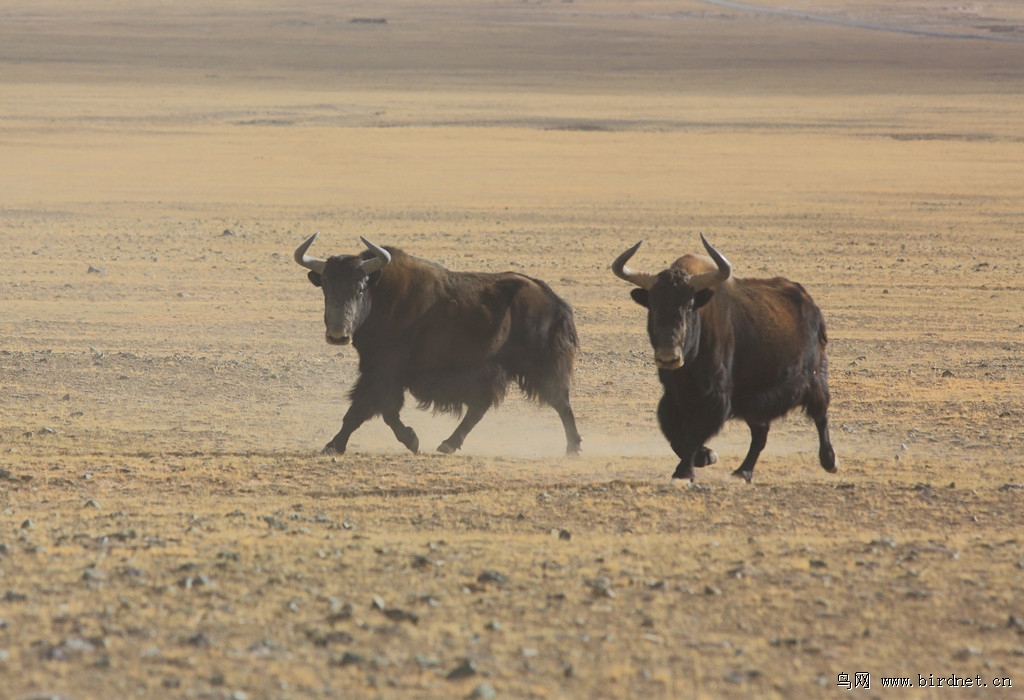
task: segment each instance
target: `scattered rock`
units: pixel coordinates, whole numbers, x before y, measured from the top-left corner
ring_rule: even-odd
[[[414,654],[413,659],[421,668],[435,668],[441,666],[441,660],[435,657],[423,656],[419,654]]]
[[[189,645],[200,648],[207,648],[212,646],[212,642],[208,635],[201,631],[188,637],[185,641]]]
[[[204,587],[208,587],[212,586],[212,581],[204,574],[199,573],[196,577],[188,576],[179,580],[179,585],[186,590],[190,590],[194,588]]]
[[[709,584],[705,586],[704,591],[704,595],[714,596],[721,595],[722,593],[721,589]]]
[[[267,656],[274,652],[286,651],[283,646],[267,639],[263,639],[248,648],[249,653],[260,656]]]
[[[339,600],[331,598],[330,603],[330,613],[327,619],[330,623],[348,620],[352,618],[354,611],[354,606],[350,603],[341,604]]]
[[[348,651],[333,665],[341,666],[356,665],[361,665],[365,660],[363,656],[354,652]]]
[[[476,663],[469,659],[464,659],[460,664],[450,671],[446,676],[446,680],[457,680],[474,676],[478,673]]]
[[[395,608],[391,609],[383,610],[383,614],[389,619],[396,622],[408,621],[418,625],[418,615],[408,611]]]
[[[306,635],[316,646],[325,647],[335,644],[341,644],[346,645],[354,643],[354,639],[351,635],[343,631],[337,631],[323,632],[319,630],[307,630]]]
[[[481,573],[477,578],[477,582],[482,584],[493,583],[500,585],[507,583],[508,577],[503,573],[493,570],[488,570]]]
[[[610,580],[606,577],[600,577],[600,578],[588,580],[585,583],[591,588],[592,594],[596,597],[613,599],[617,596],[612,589]]]
[[[269,529],[282,531],[286,531],[288,528],[287,524],[271,516],[258,516],[257,519],[266,523]]]
[[[494,700],[497,696],[497,692],[491,684],[487,682],[484,682],[477,685],[468,697],[480,700]]]
[[[83,573],[82,579],[91,582],[99,582],[104,581],[106,577],[103,571],[93,568],[87,568]]]
[[[87,274],[93,274],[106,275],[106,269],[97,267],[92,265],[88,265]]]

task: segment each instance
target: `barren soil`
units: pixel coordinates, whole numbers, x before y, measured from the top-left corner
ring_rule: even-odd
[[[843,696],[842,674],[861,684],[854,697],[1024,697],[1024,48],[1024,10],[1018,2],[556,2],[218,3],[13,0],[0,9],[0,599],[0,698],[802,698]],[[318,453],[339,427],[358,358],[323,342],[322,296],[290,258],[295,246],[318,229],[317,255],[359,252],[359,235],[462,270],[518,270],[543,279],[574,306],[581,343],[573,396],[585,454],[568,460],[556,414],[514,396],[484,418],[458,455],[408,454],[378,419],[356,433],[344,457]],[[738,276],[785,276],[805,284],[828,319],[837,475],[817,466],[815,429],[799,414],[775,424],[751,485],[729,477],[747,449],[746,427],[733,423],[711,443],[722,459],[686,484],[669,479],[676,462],[654,419],[659,392],[640,309],[607,267],[619,252],[643,238],[635,266],[654,270],[697,248],[701,231],[731,260]],[[403,416],[430,449],[453,430],[455,418],[418,411],[410,400]],[[985,687],[887,689],[883,676],[931,682],[954,675]]]

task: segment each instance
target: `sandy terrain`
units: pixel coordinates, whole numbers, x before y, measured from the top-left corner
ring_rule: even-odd
[[[1019,2],[565,2],[210,3],[187,0],[138,8],[117,1],[13,0],[0,9],[0,565],[0,697],[7,698],[661,698],[832,697],[871,674],[853,697],[1024,697],[1024,44],[1024,9]],[[356,432],[344,457],[318,454],[340,425],[357,357],[323,343],[322,297],[290,258],[294,246],[319,229],[315,254],[356,253],[361,235],[461,270],[519,270],[544,279],[574,306],[581,342],[574,396],[585,456],[567,461],[556,414],[513,397],[483,420],[458,455],[408,454],[378,419]],[[787,276],[806,285],[829,322],[837,475],[817,466],[815,429],[799,415],[775,424],[750,486],[728,476],[747,450],[746,426],[733,424],[711,443],[722,459],[687,485],[670,481],[675,461],[653,418],[659,392],[640,310],[607,266],[622,249],[644,238],[635,266],[656,269],[698,246],[703,231],[744,276]],[[402,414],[429,448],[451,433],[455,419],[414,410]],[[908,692],[882,686],[890,675],[933,684]],[[986,687],[934,688],[953,674]]]

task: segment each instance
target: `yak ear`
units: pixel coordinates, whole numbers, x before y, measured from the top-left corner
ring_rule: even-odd
[[[638,304],[646,308],[649,308],[649,294],[648,290],[641,288],[635,288],[631,290],[630,294],[633,300]]]
[[[367,284],[369,287],[373,287],[377,285],[382,277],[383,269],[371,273],[367,279]]]
[[[322,282],[321,275],[311,270],[308,274],[308,279],[313,285],[317,287],[321,287]]]
[[[694,308],[699,309],[710,301],[714,294],[714,289],[704,289],[696,293],[694,300]]]

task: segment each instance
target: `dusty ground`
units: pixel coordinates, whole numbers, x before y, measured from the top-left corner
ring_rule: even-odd
[[[109,698],[474,697],[604,698],[835,697],[1024,697],[1024,337],[1024,11],[1019,3],[759,3],[774,13],[726,2],[230,3],[218,8],[193,0],[135,10],[116,2],[13,1],[0,10],[0,521],[0,698]],[[340,424],[356,357],[322,343],[322,299],[290,257],[295,245],[318,229],[317,254],[356,252],[360,234],[460,269],[523,270],[545,279],[575,307],[582,345],[574,395],[586,456],[568,461],[555,413],[513,399],[484,419],[458,456],[408,455],[378,420],[357,432],[344,458],[318,455]],[[751,486],[728,478],[746,449],[746,429],[733,425],[712,443],[723,458],[690,485],[670,482],[675,462],[653,419],[659,393],[639,310],[607,266],[624,247],[644,238],[636,264],[654,269],[696,247],[703,231],[743,275],[784,275],[805,283],[829,320],[837,476],[817,467],[814,428],[797,415],[775,426]],[[430,447],[450,433],[454,419],[406,409],[405,417]],[[986,688],[889,690],[883,675],[935,682],[954,673]],[[837,682],[863,671],[871,688],[846,691]]]

